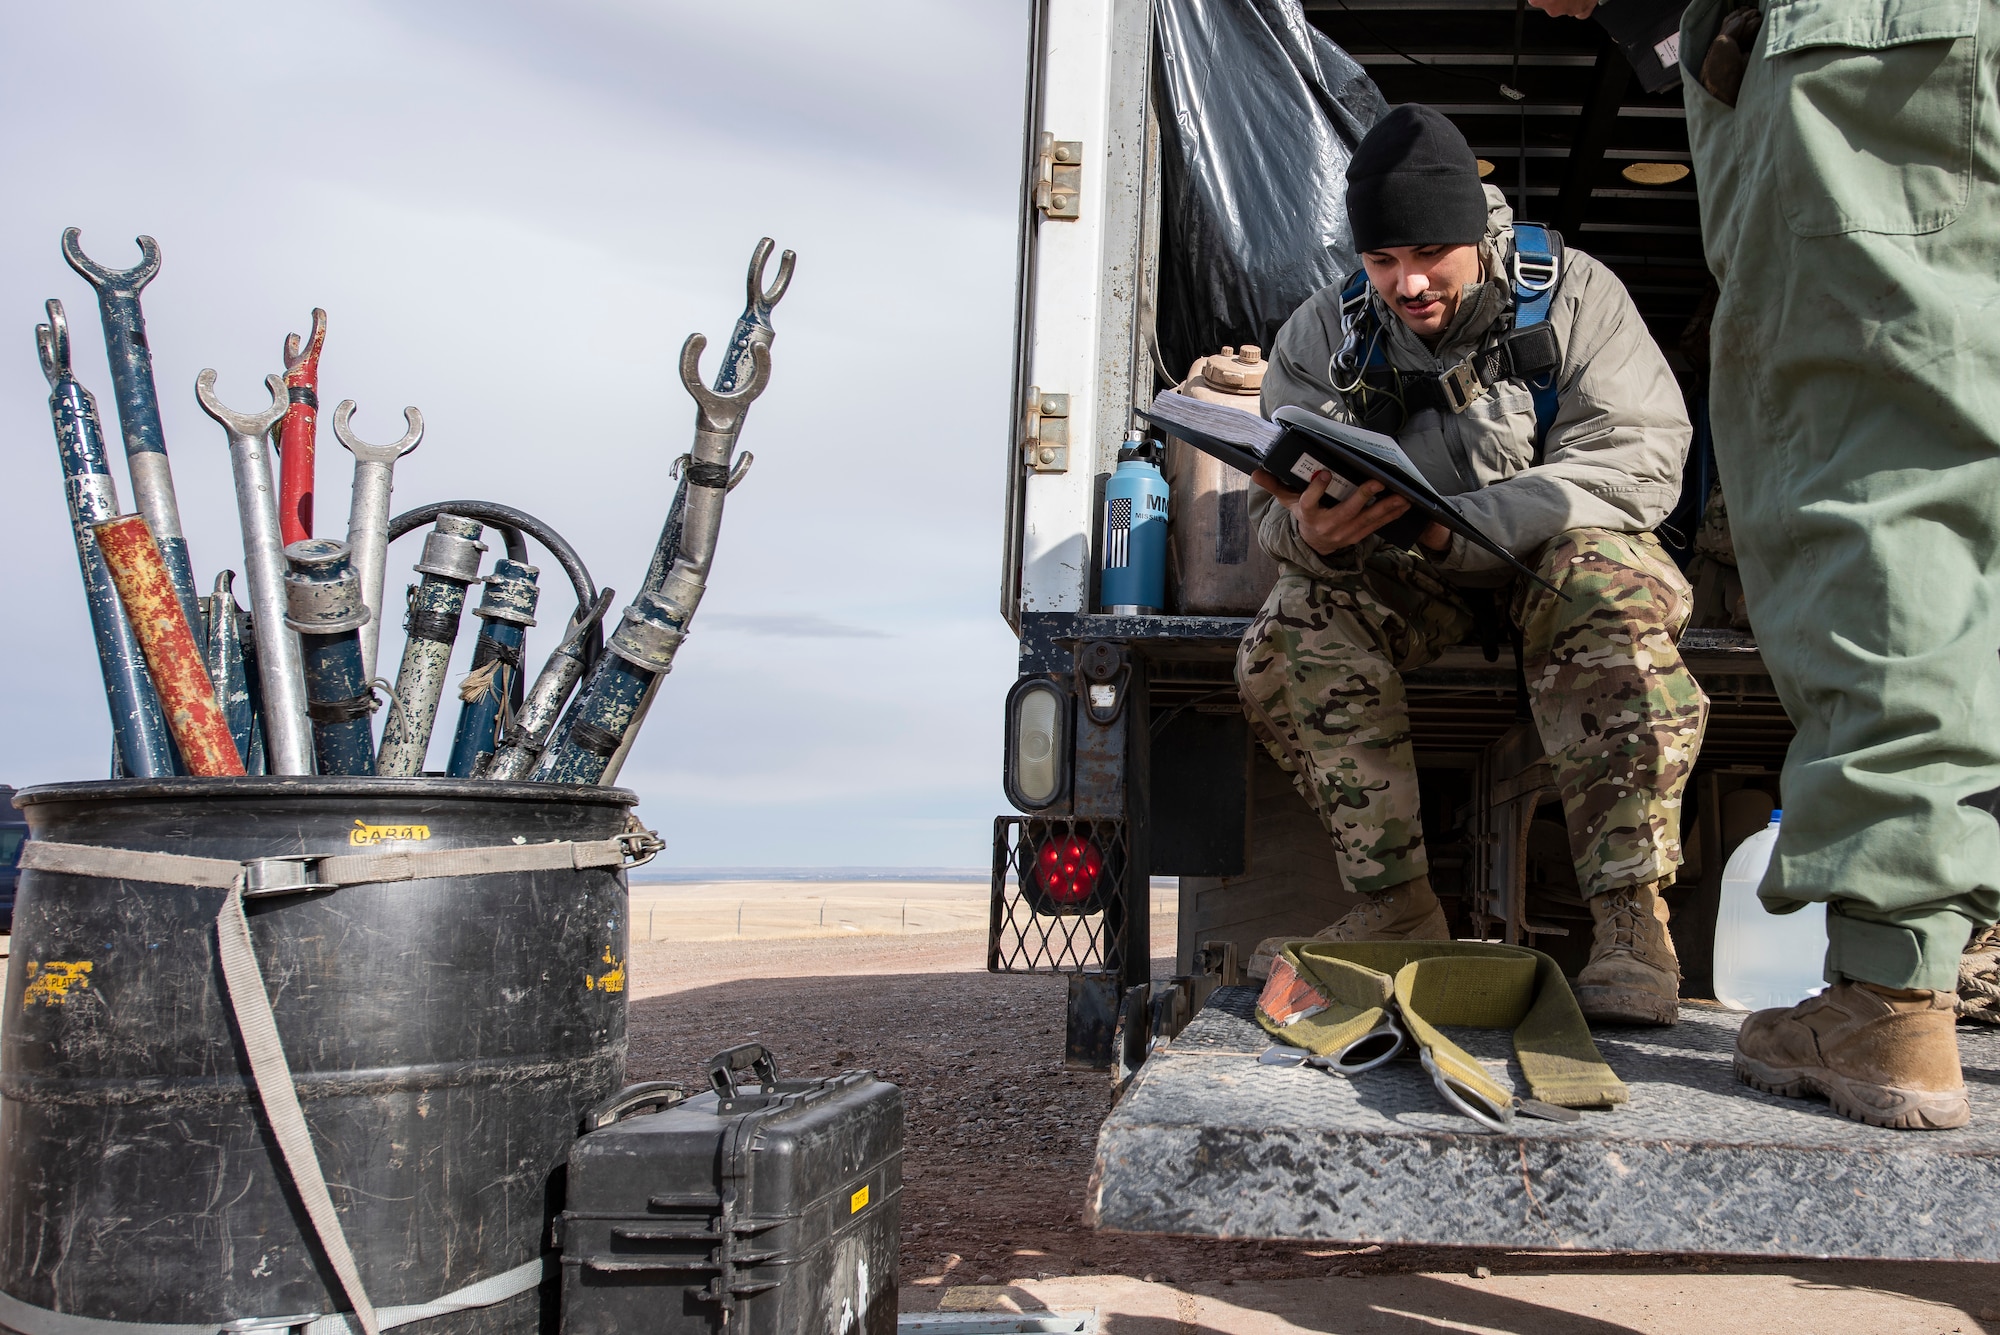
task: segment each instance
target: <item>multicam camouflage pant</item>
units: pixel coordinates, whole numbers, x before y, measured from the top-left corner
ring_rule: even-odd
[[[1560,534],[1539,555],[1538,572],[1570,597],[1566,601],[1521,580],[1510,610],[1522,632],[1528,700],[1563,803],[1579,883],[1586,895],[1671,877],[1680,863],[1679,827],[1682,795],[1701,743],[1709,702],[1681,660],[1676,644],[1690,611],[1690,588],[1653,535],[1581,529]],[[1254,730],[1322,817],[1347,887],[1362,893],[1384,890],[1428,872],[1402,673],[1422,666],[1473,631],[1473,616],[1464,598],[1417,554],[1383,544],[1350,574],[1321,578],[1287,565],[1238,648],[1237,678]]]

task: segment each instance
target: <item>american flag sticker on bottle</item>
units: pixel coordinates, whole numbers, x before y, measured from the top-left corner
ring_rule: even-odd
[[[1133,516],[1133,503],[1130,497],[1107,498],[1103,569],[1125,568],[1129,563],[1130,539]]]

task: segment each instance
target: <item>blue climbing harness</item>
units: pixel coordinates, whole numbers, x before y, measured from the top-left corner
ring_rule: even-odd
[[[1343,286],[1340,297],[1345,342],[1333,360],[1333,383],[1362,425],[1381,431],[1395,417],[1390,434],[1396,434],[1411,411],[1434,407],[1444,411],[1461,412],[1500,380],[1520,380],[1530,392],[1535,417],[1534,460],[1539,463],[1559,406],[1558,385],[1562,350],[1547,319],[1563,273],[1561,235],[1539,224],[1514,223],[1509,275],[1514,299],[1514,319],[1509,333],[1435,378],[1399,372],[1388,364],[1382,328],[1371,304],[1365,270],[1355,272]]]

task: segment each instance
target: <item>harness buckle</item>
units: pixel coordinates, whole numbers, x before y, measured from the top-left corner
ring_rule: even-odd
[[[1512,277],[1517,288],[1536,293],[1546,292],[1555,287],[1560,277],[1560,261],[1552,254],[1545,258],[1526,259],[1517,248],[1512,258]]]
[[[243,894],[245,898],[282,895],[339,888],[318,880],[319,865],[323,859],[320,855],[284,855],[243,861]]]
[[[1462,413],[1476,401],[1488,392],[1488,388],[1480,379],[1468,362],[1462,362],[1439,375],[1437,380],[1447,405],[1453,413]]]

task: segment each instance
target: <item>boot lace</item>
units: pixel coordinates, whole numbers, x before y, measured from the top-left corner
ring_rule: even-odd
[[[1642,950],[1645,920],[1652,916],[1643,912],[1635,898],[1613,891],[1607,896],[1611,901],[1611,909],[1603,925],[1609,931],[1610,939],[1604,954],[1618,953],[1638,957]]]

